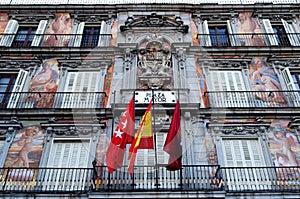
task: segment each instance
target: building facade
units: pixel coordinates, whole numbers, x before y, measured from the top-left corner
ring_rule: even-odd
[[[2,198],[20,197],[37,198],[53,197],[78,198],[142,197],[257,198],[273,197],[278,198],[298,198],[300,189],[300,65],[300,4],[296,1],[233,1],[229,3],[221,1],[170,1],[140,2],[112,1],[94,2],[65,0],[50,2],[29,2],[11,0],[0,3],[0,160],[1,173],[0,192]],[[134,175],[130,176],[127,170],[129,143],[126,147],[123,167],[109,174],[106,164],[106,151],[116,128],[132,97],[135,99],[134,120],[136,131],[149,102],[153,99],[152,119],[155,149],[139,149],[136,157]],[[174,171],[166,170],[169,156],[163,149],[177,99],[181,108],[180,125],[183,169]]]

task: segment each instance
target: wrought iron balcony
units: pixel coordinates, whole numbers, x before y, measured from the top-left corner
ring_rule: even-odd
[[[300,192],[300,167],[296,166],[294,167],[226,167],[220,168],[218,175],[222,177],[223,187],[226,192]]]
[[[105,92],[4,92],[0,92],[0,109],[21,109],[23,108],[28,109],[55,108],[59,109],[76,108],[104,108],[105,102],[107,97]]]
[[[221,47],[242,46],[277,46],[281,47],[296,46],[300,46],[300,34],[296,33],[277,34],[263,33],[244,33],[240,34],[198,34],[197,37],[199,41],[200,46],[213,47]]]
[[[5,193],[48,193],[46,192],[65,193],[109,192],[112,191],[122,192],[141,191],[194,191],[220,191],[241,193],[250,192],[267,192],[271,193],[278,192],[291,192],[293,193],[300,192],[300,167],[296,166],[292,167],[224,167],[208,165],[185,165],[182,170],[174,171],[167,171],[164,166],[159,166],[155,167],[147,166],[135,167],[134,173],[133,177],[130,177],[126,167],[117,170],[110,174],[106,166],[97,166],[93,168],[1,168],[0,192]]]
[[[204,93],[204,97],[208,103],[208,107],[213,108],[258,108],[281,107],[300,107],[300,91],[209,91]]]
[[[17,48],[43,47],[76,47],[91,48],[98,47],[109,46],[112,37],[111,34],[100,34],[95,35],[91,34],[90,35],[80,34],[23,34],[17,33],[19,34],[0,34],[0,46],[3,46]]]

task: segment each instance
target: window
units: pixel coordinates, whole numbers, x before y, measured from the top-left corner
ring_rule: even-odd
[[[231,46],[229,45],[228,34],[227,27],[225,26],[215,26],[213,27],[209,27],[209,32],[211,40],[212,47],[213,46]]]
[[[269,174],[267,169],[263,168],[265,165],[264,159],[262,153],[261,145],[258,139],[226,139],[222,138],[222,149],[224,156],[224,163],[227,168],[225,173],[223,177],[225,178],[228,183],[227,185],[229,190],[236,190],[247,189],[251,190],[259,188],[264,189],[268,189],[271,183],[270,176],[273,175]]]
[[[3,167],[7,154],[7,151],[3,148],[5,148],[6,143],[9,144],[8,141],[7,143],[5,137],[0,137],[0,167]]]
[[[140,149],[137,151],[135,169],[134,171],[135,175],[135,181],[137,188],[154,188],[156,187],[154,182],[156,174],[155,166],[157,160],[157,165],[164,167],[168,164],[169,156],[163,149],[164,143],[167,136],[167,132],[158,132],[153,136],[156,136],[156,147],[156,158],[154,149]],[[175,179],[179,179],[178,172],[174,172],[173,176],[174,182],[169,182],[166,180],[169,176],[169,172],[165,169],[158,169],[160,173],[157,175],[161,178],[159,183],[164,183],[163,187],[169,187],[167,186],[173,187],[180,188]]]
[[[0,74],[0,103],[1,103],[0,107],[3,108],[14,108],[18,105],[18,101],[21,95],[15,92],[21,92],[25,83],[28,73],[27,71],[21,70],[20,70],[18,74]]]
[[[45,185],[44,188],[46,190],[58,190],[62,189],[66,190],[77,190],[84,189],[88,176],[88,171],[80,168],[88,168],[89,157],[90,139],[54,139],[50,151],[50,155],[47,164],[47,168],[55,168],[53,169],[46,170],[44,179],[47,179],[49,186]]]
[[[18,74],[14,84],[13,87],[11,95],[7,104],[7,108],[15,108],[22,103],[19,102],[19,99],[23,99],[23,96],[22,98],[20,93],[17,92],[22,92],[23,88],[27,78],[28,74],[28,72],[24,70],[21,69]]]
[[[286,32],[283,26],[281,25],[276,25],[272,27],[274,28],[273,29],[276,39],[276,40],[278,43],[278,45],[283,46],[290,46],[289,40],[287,36]]]
[[[100,32],[100,28],[98,27],[85,27],[83,31],[83,35],[82,42],[81,46],[84,47],[96,47],[98,44],[99,36]]]
[[[265,164],[263,158],[260,144],[257,139],[223,139],[223,147],[225,162],[225,166],[232,167],[255,167],[264,166]]]
[[[64,93],[62,101],[59,100],[61,99],[56,99],[57,103],[62,103],[61,106],[63,108],[94,108],[98,107],[99,103],[101,103],[102,98],[101,98],[100,94],[96,93],[99,91],[100,86],[100,82],[101,76],[99,72],[69,72],[67,76],[66,82],[65,84]]]
[[[9,92],[11,92],[15,83],[16,77],[16,75],[2,74],[0,74],[0,98],[1,108],[5,108],[6,107],[9,100],[10,94]]]
[[[244,91],[246,90],[242,76],[242,72],[240,71],[211,71],[211,79],[212,89],[215,93],[210,101],[213,102],[210,104],[216,107],[235,107],[248,106],[248,100],[247,95]]]
[[[294,27],[299,25],[293,22],[289,23],[286,21],[282,19],[281,18],[282,24],[287,35],[289,41],[292,46],[300,46],[300,39],[298,35],[299,33],[297,32],[297,28]]]
[[[1,38],[0,42],[0,46],[3,46],[10,47],[14,39],[15,35],[17,32],[19,25],[17,21],[15,20],[9,20],[8,24],[6,26],[4,31],[4,35]]]
[[[30,47],[34,38],[34,36],[36,32],[36,28],[28,27],[20,27],[18,30],[16,35],[12,44],[12,47]]]
[[[291,102],[294,106],[300,106],[300,91],[299,93],[300,87],[300,72],[298,71],[290,71],[290,70],[287,66],[286,68],[282,70],[282,74],[283,78],[285,81],[287,88],[292,92],[289,92],[289,98]],[[295,92],[296,91],[298,92]]]

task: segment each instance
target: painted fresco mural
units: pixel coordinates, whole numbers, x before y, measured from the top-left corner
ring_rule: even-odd
[[[9,18],[8,13],[0,13],[0,34],[2,34],[4,31],[9,20]],[[0,39],[2,36],[2,35],[0,35]]]
[[[192,42],[193,46],[199,46],[199,40],[197,38],[198,31],[195,23],[193,20],[190,20],[190,25],[192,37]]]
[[[43,149],[43,144],[44,136],[41,127],[37,125],[31,125],[23,127],[16,135],[10,147],[4,164],[4,168],[11,168],[2,170],[2,176],[4,176],[12,181],[28,182],[30,181],[34,183],[37,177],[37,173],[35,169],[39,167],[41,157]],[[15,167],[17,169],[11,169]]]
[[[195,60],[196,70],[198,81],[198,83],[201,95],[201,101],[204,103],[200,103],[204,105],[204,107],[209,107],[209,102],[208,95],[204,94],[207,92],[207,87],[206,78],[202,68],[199,65],[197,57]]]
[[[111,41],[111,45],[116,47],[117,45],[117,41],[118,27],[118,21],[116,21],[118,20],[114,21],[111,29],[112,38]]]
[[[270,151],[271,153],[273,162],[275,166],[296,166],[300,165],[300,144],[297,138],[294,133],[292,133],[288,127],[289,120],[274,120],[271,124],[269,134],[268,132],[269,142]]]
[[[256,19],[252,17],[252,12],[241,12],[243,13],[239,13],[236,24],[236,28],[240,42],[242,46],[266,46],[266,42],[263,36],[263,32],[262,28],[259,24]]]
[[[49,60],[44,60],[42,66],[38,68],[35,74],[30,83],[29,90],[31,93],[28,98],[27,104],[29,107],[42,108],[51,108],[53,105],[55,97],[55,93],[57,89],[59,80],[59,74],[58,63],[56,59],[47,59]],[[45,94],[42,93],[45,92]]]
[[[287,106],[287,103],[284,96],[282,92],[277,92],[282,90],[279,80],[273,68],[268,65],[268,64],[263,57],[254,57],[251,62],[249,69],[250,73],[250,80],[251,86],[253,91],[260,91],[255,93],[256,100],[260,100],[265,103],[262,104],[265,106],[275,106],[273,105],[280,106]],[[274,91],[276,92],[271,92]]]
[[[8,152],[8,153],[7,157],[5,161],[4,167],[14,167],[12,168],[18,167],[35,168],[39,166],[40,160],[42,153],[43,145],[42,145],[44,137],[41,127],[36,125],[31,125],[33,126],[27,126],[21,129],[16,135]]]
[[[53,46],[67,47],[69,42],[70,36],[72,32],[72,21],[69,13],[55,13],[55,18],[52,22],[48,27],[45,33],[46,34],[44,38],[42,46],[46,47]],[[61,35],[58,34],[63,34]]]

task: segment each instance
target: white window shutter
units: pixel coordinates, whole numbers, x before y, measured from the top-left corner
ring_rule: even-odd
[[[28,72],[24,70],[20,69],[20,70],[17,77],[15,84],[12,91],[12,95],[11,95],[8,103],[7,108],[16,108],[18,103],[19,97],[20,99],[20,94],[17,92],[22,92],[23,87],[26,81],[28,74]]]
[[[48,22],[47,20],[41,20],[39,23],[38,27],[32,42],[31,46],[38,47],[40,44],[43,38],[43,35],[46,29]]]
[[[283,79],[285,80],[287,87],[289,90],[297,90],[294,84],[294,82],[290,73],[289,67],[288,69],[287,67],[283,69],[282,72]]]
[[[99,37],[98,46],[108,46],[110,40],[109,39],[107,35],[103,35],[108,33],[108,26],[105,21],[102,21],[101,24],[100,33]]]
[[[49,159],[47,165],[47,167],[54,167],[59,168],[63,167],[74,168],[84,168],[88,166],[88,158],[89,144],[89,140],[63,140],[65,141],[58,140],[54,140],[53,144],[52,145],[50,154],[52,154]]]
[[[69,72],[67,78],[64,91],[66,92],[70,92],[72,93],[65,94],[62,101],[62,107],[67,108],[95,108],[97,100],[97,96],[92,92],[97,92],[99,87],[99,82],[100,76],[99,72]]]
[[[299,46],[300,44],[300,43],[298,36],[294,33],[296,33],[294,30],[292,25],[285,21],[286,20],[281,19],[283,25],[287,34],[289,40],[292,46]]]
[[[227,28],[229,36],[229,41],[230,39],[231,46],[236,46],[235,37],[233,33],[233,30],[232,29],[230,20],[227,20]]]
[[[85,22],[81,22],[78,26],[76,33],[74,44],[73,46],[76,47],[80,47],[81,45],[82,38],[83,36],[82,37],[83,33],[85,24]]]
[[[266,33],[268,34],[267,37],[270,43],[270,45],[274,46],[278,46],[278,40],[277,42],[276,37],[273,29],[269,19],[263,19],[262,22],[264,26],[265,30]]]
[[[168,164],[169,156],[170,155],[163,150],[164,145],[167,135],[167,133],[157,133],[156,135],[157,151],[157,158],[158,164],[166,164],[164,165]]]
[[[19,25],[17,21],[15,20],[9,20],[9,21],[5,29],[2,37],[0,42],[0,46],[3,46],[10,47],[13,41],[18,29]]]
[[[242,76],[242,72],[240,71],[211,71],[210,73],[212,77],[212,87],[213,91],[224,91],[219,93],[215,95],[216,99],[210,99],[215,106],[228,107],[236,106],[240,106],[242,105],[247,107],[248,105],[248,99],[246,93],[241,92],[237,93],[238,92],[225,93],[225,91],[241,91],[245,91],[246,89]]]
[[[263,157],[261,148],[257,139],[235,139],[231,140],[227,139],[222,139],[224,150],[225,166],[243,167],[244,166],[252,167],[255,166],[264,166],[265,164]]]
[[[210,35],[209,32],[208,21],[206,20],[202,23],[204,36],[203,35],[204,39],[204,46],[212,46],[211,41]]]

